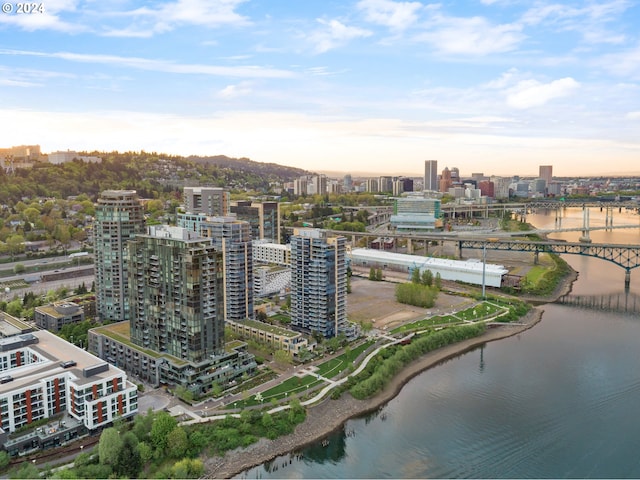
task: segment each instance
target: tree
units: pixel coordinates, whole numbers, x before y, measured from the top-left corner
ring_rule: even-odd
[[[25,272],[26,270],[25,266],[23,264],[19,263],[14,265],[13,272],[16,274],[20,274]]]
[[[40,478],[39,470],[32,462],[24,461],[17,470],[14,470],[10,473],[9,478],[14,479],[35,479]]]
[[[99,463],[106,465],[114,465],[116,462],[119,454],[123,447],[123,442],[117,429],[110,427],[102,431],[99,442],[98,449]]]
[[[137,478],[141,468],[142,468],[142,458],[140,452],[137,447],[138,441],[134,433],[132,432],[127,432],[123,437],[123,444],[117,456],[113,467],[115,472],[125,478]]]
[[[368,279],[372,281],[375,281],[376,279],[376,272],[374,267],[371,267],[369,273]]]
[[[159,412],[153,422],[150,434],[151,441],[156,450],[162,451],[163,453],[167,445],[167,436],[177,425],[177,420],[166,412]]]
[[[168,454],[173,458],[180,458],[184,456],[187,452],[189,445],[188,438],[187,434],[183,428],[177,425],[167,436],[167,444]]]
[[[433,275],[430,269],[425,269],[422,274],[421,283],[424,285],[431,287],[433,283]]]
[[[411,273],[411,282],[416,284],[421,282],[420,270],[417,268],[413,268],[412,272]]]
[[[10,458],[9,454],[5,451],[4,450],[0,450],[0,470],[5,468],[10,462]]]
[[[435,278],[435,287],[439,290],[443,289],[442,288],[442,281],[441,276],[439,272],[437,272]]]

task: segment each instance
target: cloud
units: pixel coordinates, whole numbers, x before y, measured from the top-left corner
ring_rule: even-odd
[[[414,24],[418,19],[417,12],[424,7],[420,2],[397,2],[390,0],[360,0],[357,5],[357,8],[364,11],[366,20],[373,23],[386,26],[395,30],[403,30]]]
[[[247,0],[176,0],[178,1],[165,2],[157,6],[150,7],[146,6],[126,11],[108,13],[110,17],[130,18],[134,20],[133,24],[122,28],[113,27],[105,29],[103,36],[126,37],[149,37],[171,31],[178,27],[188,25],[196,25],[211,28],[216,28],[224,25],[242,27],[251,25],[251,21],[246,17],[237,13],[235,9]]]
[[[620,52],[605,55],[593,61],[594,65],[603,69],[612,74],[636,79],[640,79],[640,43],[633,48],[619,51]]]
[[[442,54],[469,55],[486,55],[511,51],[517,48],[525,38],[520,24],[509,24],[493,25],[482,17],[473,17],[467,18],[436,15],[429,23],[429,30],[416,36],[416,40],[429,43]]]
[[[181,74],[200,74],[216,76],[263,78],[290,78],[294,76],[294,72],[283,70],[253,66],[233,66],[233,67],[199,64],[184,64],[161,60],[148,59],[137,57],[126,57],[114,55],[90,54],[82,54],[67,52],[46,53],[42,52],[0,49],[0,55],[32,56],[61,59],[74,62],[105,64],[132,68],[142,70]]]
[[[34,6],[32,5],[42,6],[42,11],[39,8],[28,14],[17,14],[17,5],[12,2],[3,2],[3,5],[13,5],[13,13],[4,13],[0,14],[0,25],[4,24],[14,26],[26,31],[50,30],[67,33],[78,33],[90,30],[86,25],[64,21],[60,18],[61,14],[76,11],[78,1],[70,0],[55,0],[46,2],[34,3],[26,2],[21,5]]]
[[[322,26],[307,37],[315,46],[316,53],[324,53],[328,51],[344,45],[354,39],[368,37],[372,35],[370,31],[356,27],[347,26],[338,20],[331,20],[317,19],[317,22]]]
[[[626,0],[613,0],[608,2],[596,2],[579,7],[569,5],[561,3],[537,4],[526,11],[521,18],[522,23],[533,26],[542,25],[546,27],[553,27],[560,31],[573,31],[582,35],[584,42],[592,44],[620,44],[626,41],[626,36],[619,32],[620,22],[624,21],[623,14],[632,4]],[[613,28],[609,29],[607,25],[613,23]]]
[[[633,111],[635,112],[630,112],[626,114],[626,118],[632,120],[640,120],[640,111]]]
[[[224,88],[218,92],[216,96],[223,99],[228,100],[235,99],[241,97],[246,96],[252,93],[252,84],[249,82],[241,82],[234,85],[229,85]]]
[[[516,85],[508,90],[507,97],[507,104],[512,107],[519,109],[525,109],[543,105],[554,99],[568,96],[574,93],[581,85],[571,77],[567,77],[544,84],[534,80],[529,80],[521,81]]]

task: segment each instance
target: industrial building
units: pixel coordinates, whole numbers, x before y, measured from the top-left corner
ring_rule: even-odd
[[[413,270],[417,268],[421,273],[426,270],[430,270],[434,276],[438,273],[443,280],[459,281],[471,284],[482,285],[484,272],[485,286],[500,287],[503,276],[509,271],[501,265],[484,263],[476,259],[464,261],[396,253],[380,250],[353,248],[348,257],[352,267],[375,268],[387,269],[402,272],[406,272],[409,279]]]

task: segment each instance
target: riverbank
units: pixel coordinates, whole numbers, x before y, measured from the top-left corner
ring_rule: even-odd
[[[362,401],[355,399],[345,392],[338,400],[327,399],[317,405],[308,408],[306,420],[297,427],[294,433],[272,440],[262,439],[248,447],[228,452],[222,457],[210,457],[205,459],[205,469],[207,478],[231,478],[248,469],[279,456],[296,450],[321,439],[342,426],[347,420],[376,410],[395,397],[406,383],[420,373],[449,359],[464,353],[486,343],[516,335],[532,327],[541,320],[543,311],[540,307],[535,307],[515,325],[507,324],[489,329],[480,336],[455,344],[447,346],[424,356],[403,369],[381,393],[370,399]],[[562,291],[566,290],[566,284]]]

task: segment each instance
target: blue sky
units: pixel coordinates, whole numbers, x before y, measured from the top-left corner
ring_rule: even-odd
[[[210,0],[144,1],[51,0],[40,2],[43,12],[17,13],[17,2],[4,2],[0,20],[0,121],[2,145],[40,144],[44,152],[60,150],[143,150],[185,155],[229,155],[323,171],[422,174],[425,159],[438,159],[440,168],[457,166],[463,176],[471,173],[536,175],[540,164],[554,164],[554,176],[640,173],[640,6],[636,1],[614,0],[595,2],[490,0],[440,2],[377,0]]]

